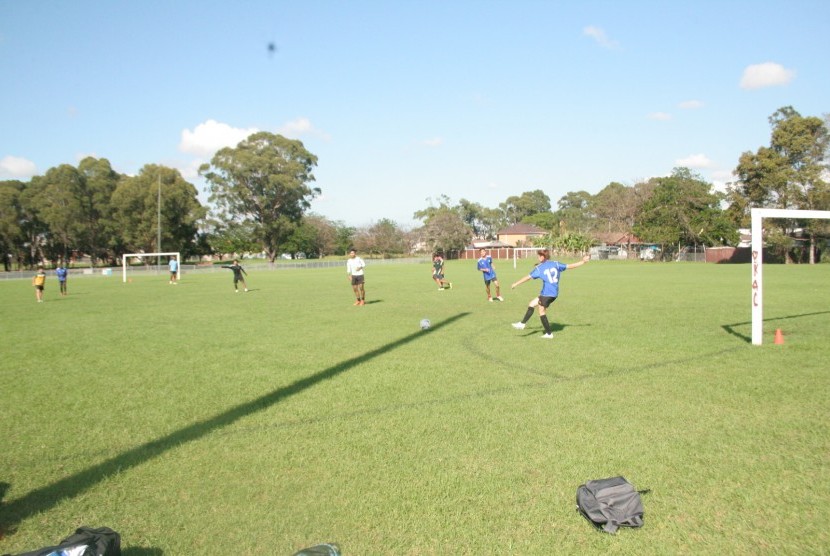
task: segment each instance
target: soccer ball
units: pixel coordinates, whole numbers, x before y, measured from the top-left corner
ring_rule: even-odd
[[[422,330],[426,330],[430,328],[431,324],[429,320],[425,318],[420,321],[420,327]]]

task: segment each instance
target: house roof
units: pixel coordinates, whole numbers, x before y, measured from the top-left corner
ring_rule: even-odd
[[[525,224],[519,223],[500,230],[496,233],[499,235],[544,235],[548,233],[547,231],[532,224]]]
[[[598,232],[593,234],[593,237],[599,242],[610,245],[621,245],[630,243],[635,244],[642,243],[641,240],[632,234],[624,232]]]

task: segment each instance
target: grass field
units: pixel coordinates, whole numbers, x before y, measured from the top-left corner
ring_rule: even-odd
[[[830,356],[830,265],[765,267],[765,346],[751,346],[749,266],[682,263],[593,262],[564,274],[561,297],[552,307],[555,340],[543,340],[537,315],[523,332],[510,328],[539,289],[536,281],[511,291],[508,285],[529,271],[529,263],[496,262],[506,302],[488,304],[473,260],[446,263],[455,289],[439,293],[431,281],[429,264],[373,265],[368,261],[366,307],[355,307],[344,269],[261,271],[249,275],[250,293],[233,293],[231,273],[185,274],[179,286],[168,286],[165,276],[143,276],[123,285],[118,276],[72,278],[67,298],[58,297],[55,277],[49,277],[44,303],[37,304],[29,281],[0,282],[2,357],[0,364],[0,553],[20,552],[55,543],[82,525],[110,527],[121,533],[125,556],[212,554],[286,554],[319,542],[339,542],[344,555],[417,554],[812,554],[830,552]],[[644,490],[645,526],[612,536],[597,532],[575,511],[575,489],[586,480],[622,475]],[[783,329],[785,345],[773,345],[774,329]],[[425,316],[433,323],[425,333],[417,325]]]

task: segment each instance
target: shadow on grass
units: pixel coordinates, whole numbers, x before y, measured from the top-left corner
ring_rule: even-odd
[[[536,318],[537,322],[535,326],[531,324],[533,321],[527,322],[527,327],[523,330],[524,334],[520,334],[520,336],[535,336],[539,333],[544,333],[544,329],[540,322]],[[573,325],[555,322],[549,322],[553,334],[564,330],[569,327],[578,327],[593,326],[590,324],[585,324]]]
[[[108,476],[121,473],[155,458],[170,450],[203,437],[217,430],[232,424],[240,419],[266,409],[290,397],[298,394],[326,380],[331,379],[355,367],[424,336],[420,330],[373,350],[347,360],[245,403],[233,407],[215,416],[180,429],[165,436],[141,445],[91,467],[33,491],[0,507],[0,536],[12,534],[19,523],[32,516],[47,511],[64,500],[74,497],[93,487]],[[433,331],[449,325],[471,313],[464,312],[433,325]]]
[[[753,321],[748,321],[723,325],[722,324],[722,329],[726,331],[729,334],[737,337],[747,343],[751,343],[752,340],[751,335],[748,336],[737,331],[735,327],[751,325]],[[763,322],[772,322],[818,315],[822,315],[830,313],[830,311],[821,311],[819,312],[805,313],[780,317],[768,318],[763,319]]]
[[[165,553],[161,549],[157,548],[132,547],[126,548],[121,551],[122,556],[161,556]]]

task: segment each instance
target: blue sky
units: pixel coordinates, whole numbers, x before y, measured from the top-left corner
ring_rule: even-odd
[[[741,153],[770,143],[769,115],[788,104],[807,117],[830,113],[829,33],[830,2],[814,0],[696,1],[341,1],[236,1],[0,0],[0,179],[28,179],[62,163],[76,165],[85,155],[107,158],[118,172],[133,174],[148,163],[173,166],[202,191],[204,187],[195,170],[222,146],[233,145],[253,131],[264,130],[299,139],[319,159],[315,174],[323,195],[312,203],[313,212],[357,227],[389,218],[408,228],[417,224],[412,215],[446,195],[454,203],[463,198],[493,208],[510,196],[541,188],[555,202],[569,191],[596,193],[613,180],[628,185],[687,165],[718,187],[729,181]]]

